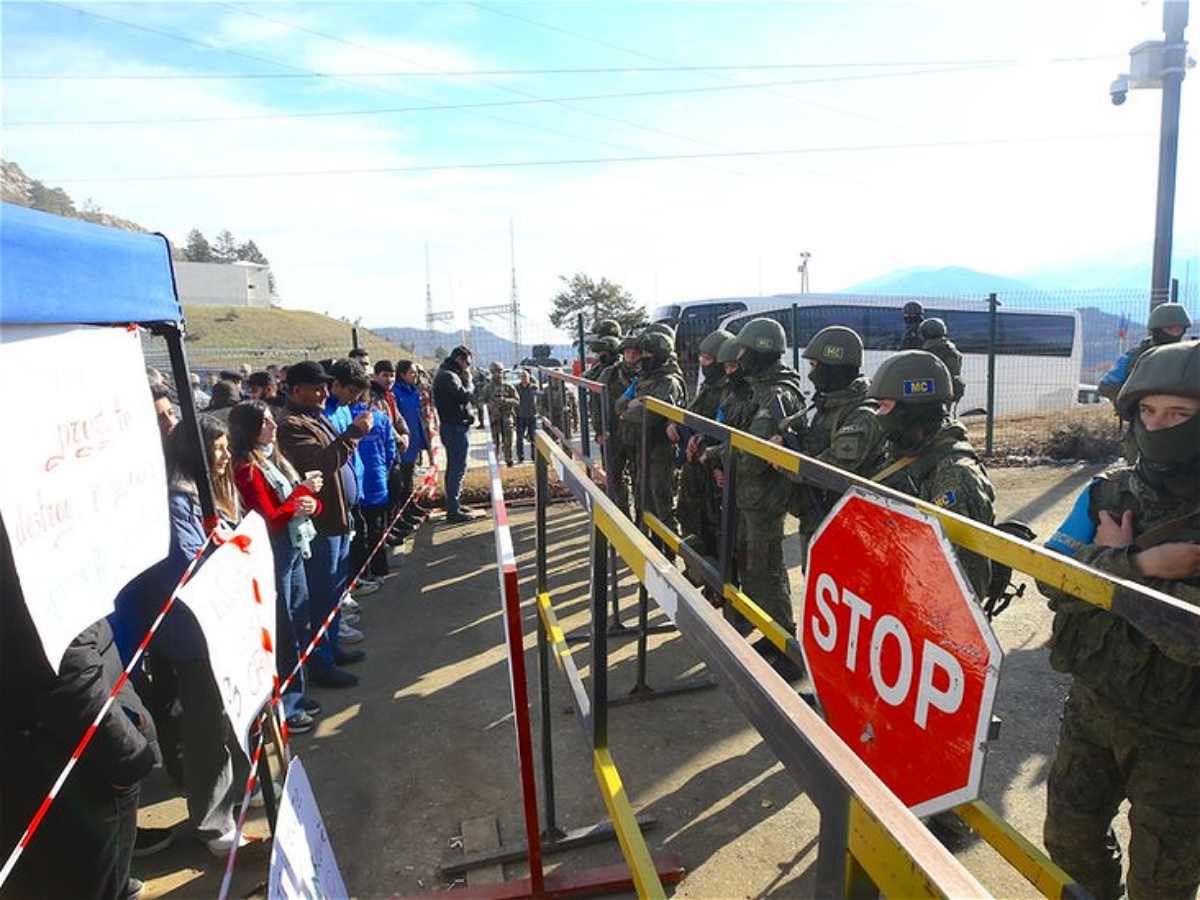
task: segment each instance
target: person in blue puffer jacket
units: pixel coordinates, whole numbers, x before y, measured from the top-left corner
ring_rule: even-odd
[[[357,511],[352,510],[355,520],[355,535],[352,541],[349,568],[352,574],[357,573],[378,545],[379,551],[370,556],[369,572],[372,579],[386,577],[390,570],[387,547],[379,545],[388,524],[389,496],[387,486],[388,473],[395,461],[396,451],[393,427],[387,416],[377,410],[372,410],[374,422],[371,431],[360,440],[354,458],[354,468],[359,489]],[[370,383],[365,369],[355,361],[347,359],[334,362],[328,371],[333,380],[326,414],[336,428],[345,427],[359,414],[371,408],[365,397]]]
[[[396,365],[396,382],[392,390],[399,410],[409,429],[409,445],[400,458],[400,482],[396,495],[401,504],[407,501],[413,492],[415,468],[422,452],[431,452],[431,443],[425,419],[417,369],[410,360],[400,360]],[[424,510],[418,509],[418,514],[422,514]]]

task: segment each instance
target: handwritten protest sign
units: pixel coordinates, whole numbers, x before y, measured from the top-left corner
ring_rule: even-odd
[[[170,535],[163,454],[138,334],[123,328],[6,324],[0,337],[0,381],[17,397],[12,420],[0,445],[0,508],[28,609],[48,660],[56,671],[67,646],[79,632],[112,611],[114,597],[129,580],[167,554]]]
[[[205,636],[213,673],[235,733],[247,757],[251,757],[250,730],[257,712],[272,695],[275,666],[273,652],[275,605],[274,557],[265,521],[256,513],[250,512],[232,537],[206,560],[177,596],[194,614]]]
[[[295,758],[290,764],[275,829],[268,886],[268,900],[285,898],[344,898],[350,896],[344,884],[309,781],[299,758]]]

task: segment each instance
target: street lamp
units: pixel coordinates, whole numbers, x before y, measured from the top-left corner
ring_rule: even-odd
[[[801,264],[797,267],[801,277],[801,293],[805,294],[809,292],[808,267],[809,260],[812,254],[806,251],[800,251]]]
[[[1170,280],[1178,141],[1182,83],[1186,69],[1196,64],[1185,55],[1187,46],[1184,34],[1188,19],[1188,0],[1165,0],[1163,15],[1164,41],[1143,42],[1130,50],[1130,73],[1119,75],[1109,88],[1113,104],[1122,106],[1130,89],[1161,88],[1163,92],[1161,117],[1157,199],[1150,299],[1151,308],[1170,299]]]

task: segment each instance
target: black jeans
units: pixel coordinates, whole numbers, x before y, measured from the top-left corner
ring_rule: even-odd
[[[536,417],[518,417],[516,421],[516,431],[515,440],[518,461],[523,462],[525,458],[524,447],[524,440],[528,440],[530,446],[529,455],[532,460],[535,454],[534,448]]]

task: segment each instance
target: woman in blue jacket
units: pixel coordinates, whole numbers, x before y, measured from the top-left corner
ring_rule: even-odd
[[[421,453],[430,451],[431,445],[424,417],[417,370],[410,360],[401,360],[396,365],[397,378],[393,393],[401,413],[408,426],[410,438],[408,447],[400,458],[400,469],[401,479],[399,495],[401,505],[412,495],[415,467]]]

